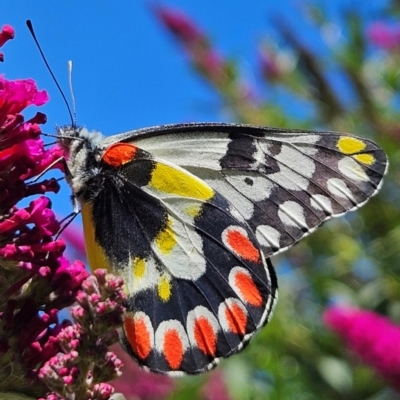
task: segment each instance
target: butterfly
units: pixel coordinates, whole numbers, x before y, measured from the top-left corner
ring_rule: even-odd
[[[238,353],[270,318],[277,298],[277,279],[269,257],[289,248],[329,219],[361,206],[380,189],[387,166],[387,156],[373,141],[344,133],[292,130],[236,124],[208,123],[190,123],[145,128],[109,137],[74,126],[58,127],[58,138],[66,156],[67,178],[81,209],[88,260],[92,269],[105,268],[124,279],[127,298],[121,342],[126,351],[141,365],[151,371],[173,375],[196,374],[212,369],[220,359]]]

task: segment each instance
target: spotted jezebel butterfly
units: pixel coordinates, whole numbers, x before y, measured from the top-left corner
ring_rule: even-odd
[[[172,375],[201,373],[214,367],[219,359],[237,353],[270,318],[277,296],[277,280],[269,257],[292,246],[327,220],[359,207],[379,190],[388,163],[384,153],[373,141],[343,133],[291,130],[235,124],[194,123],[151,127],[105,138],[99,133],[68,125],[59,129],[59,141],[65,152],[67,167],[67,179],[81,207],[88,258],[91,268],[105,268],[124,278],[128,300],[121,342],[126,351],[143,366],[153,371]]]

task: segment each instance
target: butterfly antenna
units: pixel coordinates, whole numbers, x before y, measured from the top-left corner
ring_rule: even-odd
[[[67,100],[59,84],[48,63],[35,34],[32,23],[29,19],[28,21],[27,19],[26,24],[32,36],[46,66],[61,95],[65,103],[73,126],[77,126],[76,125],[74,118]]]
[[[69,86],[70,94],[72,102],[73,118],[73,126],[76,127],[76,123],[77,119],[76,114],[76,105],[74,93],[73,89],[72,78],[73,64],[72,60],[69,60],[68,63],[68,70],[69,82]]]

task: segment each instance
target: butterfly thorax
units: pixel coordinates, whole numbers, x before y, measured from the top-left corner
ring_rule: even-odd
[[[104,149],[101,143],[104,138],[102,134],[96,131],[89,131],[85,128],[70,126],[65,126],[57,129],[59,143],[64,151],[67,169],[66,174],[66,179],[73,191],[74,195],[79,198],[83,196],[87,197],[89,191],[91,197],[96,195],[91,189],[91,181],[96,180],[97,184],[96,187],[101,188],[97,181],[104,179],[101,173],[101,160]]]

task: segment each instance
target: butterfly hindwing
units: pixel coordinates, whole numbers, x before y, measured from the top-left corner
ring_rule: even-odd
[[[103,154],[102,172],[106,176],[109,169],[109,179],[104,180],[102,189],[92,202],[90,211],[94,225],[94,237],[97,244],[108,243],[103,247],[108,265],[124,278],[128,297],[122,342],[127,351],[143,365],[156,372],[179,374],[183,372],[198,373],[212,368],[220,358],[238,352],[270,315],[276,296],[276,278],[271,264],[266,261],[255,236],[248,224],[230,202],[202,180],[174,164],[153,158],[150,154],[132,146],[135,150],[129,153],[129,145],[116,143]],[[126,149],[128,149],[129,161],[123,162]]]

